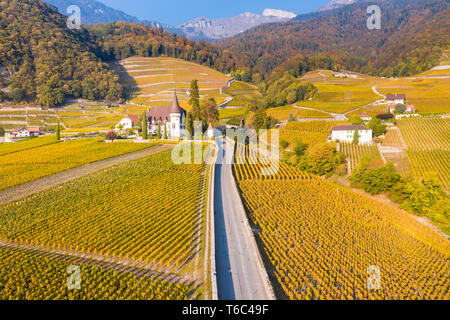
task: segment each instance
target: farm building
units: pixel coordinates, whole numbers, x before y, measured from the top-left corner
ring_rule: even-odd
[[[372,142],[373,136],[373,131],[361,125],[348,125],[344,126],[337,126],[332,129],[332,134],[331,141],[349,142],[353,142],[355,133],[357,129],[359,136],[359,142],[363,144]]]
[[[388,94],[386,97],[386,102],[390,105],[405,104],[406,96],[405,94]]]
[[[167,127],[167,138],[179,138],[185,136],[185,125],[186,111],[180,107],[176,93],[174,93],[172,104],[169,106],[160,106],[152,107],[152,109],[147,112],[149,131],[152,134],[156,134],[158,129],[158,123],[160,126],[161,134],[164,134],[164,128]]]
[[[369,121],[373,118],[371,116],[366,113],[362,113],[359,115],[362,120],[365,121]]]
[[[138,116],[136,115],[128,115],[122,119],[116,126],[116,131],[121,130],[125,130],[132,129],[136,124],[138,120]]]

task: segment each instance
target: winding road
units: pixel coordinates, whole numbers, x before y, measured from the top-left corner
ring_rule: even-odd
[[[215,238],[216,266],[218,297],[221,300],[266,300],[275,299],[273,292],[261,259],[254,239],[233,178],[231,165],[217,163],[215,173],[215,192],[214,196],[215,202]]]

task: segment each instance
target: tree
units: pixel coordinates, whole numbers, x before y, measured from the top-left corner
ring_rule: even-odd
[[[281,140],[280,141],[280,145],[283,150],[284,150],[289,146],[289,142],[283,139]]]
[[[373,135],[377,137],[384,134],[386,131],[386,125],[383,125],[380,119],[376,118],[372,118],[369,122],[369,125],[368,123],[369,128],[373,130]]]
[[[363,121],[362,118],[354,116],[352,117],[350,117],[349,120],[352,125],[362,125]]]
[[[198,121],[202,120],[201,117],[201,112],[199,98],[199,93],[198,80],[192,80],[191,82],[191,86],[189,103],[191,107],[192,117],[193,121]]]
[[[164,129],[163,136],[163,140],[167,140],[167,135],[168,137],[167,132],[167,125],[165,121],[164,123]]]
[[[193,136],[194,132],[193,116],[192,112],[188,112],[185,119],[185,125],[188,137],[189,136]]]
[[[56,140],[59,141],[61,140],[60,133],[60,124],[59,119],[57,123],[56,136]]]
[[[405,112],[407,109],[407,107],[403,104],[397,104],[395,107],[395,113],[401,113],[401,114]]]
[[[297,121],[297,120],[291,112],[289,115],[288,122],[293,122]]]
[[[217,127],[219,124],[219,111],[217,107],[217,104],[214,98],[209,98],[209,99],[202,101],[201,106],[203,124],[206,125],[210,123],[214,126]]]
[[[113,142],[117,137],[117,136],[116,132],[111,130],[112,131],[108,131],[105,136],[106,140],[109,140]]]
[[[149,139],[148,138],[148,122],[146,113],[145,111],[143,116],[142,123],[142,138],[145,140]]]
[[[401,176],[397,173],[393,164],[389,163],[382,167],[376,168],[368,168],[371,159],[365,159],[360,166],[357,166],[356,170],[354,170],[352,175],[351,180],[353,184],[360,184],[365,191],[373,195],[383,193],[391,190],[397,183],[401,181]]]
[[[161,139],[161,128],[160,121],[158,121],[157,134],[157,138],[158,140]]]
[[[261,105],[254,114],[254,120],[253,127],[255,130],[266,129],[267,129],[267,124],[266,119],[267,121],[267,115],[265,110]]]
[[[0,127],[0,137],[4,137],[5,136],[5,132],[4,128]]]
[[[359,143],[359,132],[357,128],[354,132],[353,144],[358,145]]]
[[[301,169],[319,175],[325,175],[330,174],[335,171],[337,167],[341,164],[345,158],[345,155],[338,153],[334,144],[326,143],[318,144],[311,147],[308,152],[301,160],[299,163]]]
[[[302,157],[305,153],[308,147],[308,145],[304,143],[300,140],[297,140],[293,151],[296,156],[298,157]]]

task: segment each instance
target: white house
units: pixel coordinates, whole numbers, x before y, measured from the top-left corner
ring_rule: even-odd
[[[43,134],[44,132],[39,128],[20,128],[22,129],[17,129],[12,131],[11,133],[11,137],[14,138],[20,138],[33,137],[37,137]]]
[[[147,112],[148,124],[148,131],[152,134],[156,134],[158,130],[158,123],[161,131],[162,136],[166,127],[167,129],[167,138],[177,138],[184,137],[186,132],[185,127],[185,120],[187,112],[182,108],[179,105],[178,99],[176,93],[174,93],[172,104],[169,106],[160,106],[152,107],[152,109]]]
[[[345,126],[337,126],[332,129],[332,141],[349,142],[353,142],[355,133],[357,129],[359,136],[359,143],[365,144],[371,142],[373,138],[373,131],[361,125],[349,125]]]
[[[360,116],[360,118],[364,121],[369,121],[373,118],[371,116],[365,113],[361,113]]]
[[[136,115],[128,115],[122,119],[116,126],[116,131],[124,130],[128,130],[134,128],[138,120],[138,116]]]
[[[406,96],[405,94],[388,94],[386,97],[386,102],[390,105],[395,105],[393,106],[400,104],[405,104]]]

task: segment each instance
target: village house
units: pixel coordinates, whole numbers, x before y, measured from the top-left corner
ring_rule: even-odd
[[[135,126],[138,121],[138,116],[136,115],[128,115],[122,119],[116,126],[116,131],[129,130],[135,127]]]
[[[392,105],[405,104],[406,96],[405,94],[389,94],[386,96],[386,100],[387,104]]]
[[[359,143],[364,144],[371,143],[373,138],[373,132],[372,130],[361,125],[346,125],[342,126],[337,126],[332,129],[332,134],[331,141],[348,142],[353,142],[356,130],[358,131],[359,137]]]
[[[19,129],[13,130],[10,135],[10,137],[15,138],[23,138],[34,137],[38,137],[44,134],[44,131],[39,128],[21,128]]]
[[[370,121],[372,119],[371,115],[370,117],[367,113],[362,113],[361,112],[360,117],[363,121]]]
[[[182,108],[180,107],[178,99],[176,93],[174,93],[173,98],[172,104],[169,106],[156,106],[147,112],[148,125],[148,129],[149,133],[153,134],[157,134],[159,124],[161,135],[165,134],[164,133],[166,127],[167,129],[167,138],[177,138],[184,137],[186,132],[185,127],[185,120],[187,112]]]

